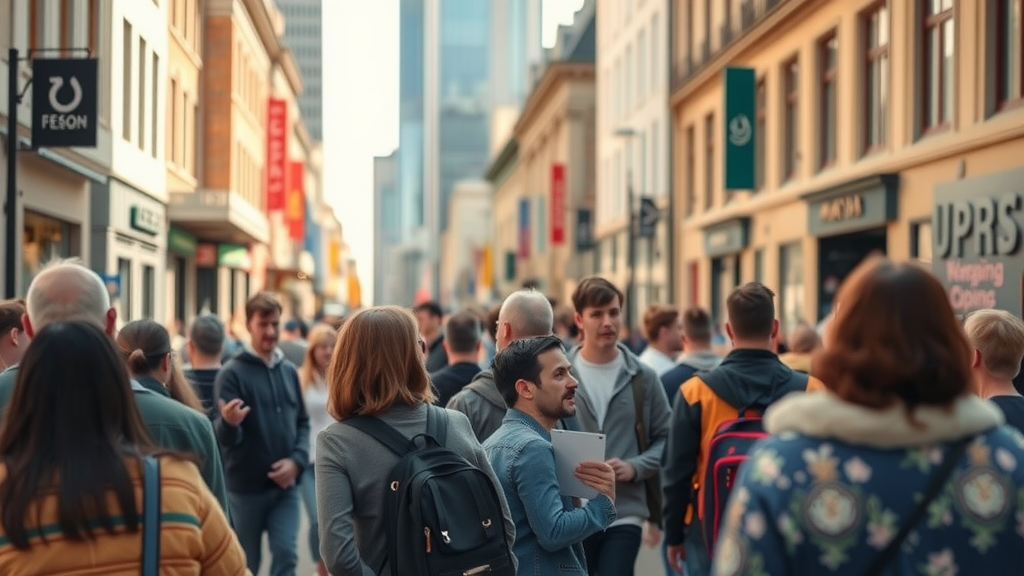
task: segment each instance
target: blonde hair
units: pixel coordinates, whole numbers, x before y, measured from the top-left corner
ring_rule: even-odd
[[[413,406],[422,403],[431,403],[435,400],[419,344],[419,335],[415,316],[407,309],[396,306],[381,306],[360,310],[347,320],[340,331],[327,375],[328,411],[338,421],[353,415],[374,415],[384,412],[397,403]]]
[[[980,352],[983,365],[994,376],[1006,379],[1011,379],[1017,376],[1024,358],[1024,321],[1004,310],[986,309],[970,313],[964,323],[964,329],[971,346]]]
[[[298,368],[299,377],[302,389],[306,390],[316,382],[316,371],[314,354],[316,348],[326,341],[330,340],[336,343],[338,332],[330,325],[323,323],[318,323],[310,329],[307,339],[308,344],[303,356],[303,364]]]

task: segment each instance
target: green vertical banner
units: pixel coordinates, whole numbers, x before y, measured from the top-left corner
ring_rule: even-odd
[[[746,190],[755,188],[756,160],[755,148],[756,110],[756,79],[755,70],[751,68],[727,67],[724,71],[724,110],[725,132],[724,143],[724,186],[726,190]]]

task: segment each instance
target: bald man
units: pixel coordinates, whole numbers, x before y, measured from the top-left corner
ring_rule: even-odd
[[[117,318],[116,309],[112,307],[106,287],[99,276],[76,260],[53,260],[33,279],[26,296],[26,313],[21,321],[29,338],[50,323],[58,321],[78,321],[92,323],[103,328],[108,335],[114,336]],[[200,459],[200,470],[207,484],[226,512],[228,511],[227,496],[220,455],[215,439],[212,425],[206,416],[173,400],[147,390],[133,380],[132,387],[139,412],[153,441],[161,448],[192,453]],[[6,409],[17,381],[17,367],[0,372],[0,410]]]
[[[553,312],[550,302],[544,294],[531,289],[515,291],[507,297],[502,305],[498,316],[496,336],[496,351],[502,350],[512,341],[526,338],[551,335],[553,331]],[[500,427],[508,407],[495,384],[492,371],[488,369],[477,374],[473,381],[452,397],[445,407],[465,413],[469,419],[478,440],[482,442]]]

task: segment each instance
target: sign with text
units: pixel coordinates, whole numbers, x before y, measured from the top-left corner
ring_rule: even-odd
[[[882,173],[844,182],[838,185],[806,194],[802,196],[808,203],[808,231],[810,235],[821,237],[837,235],[884,227],[886,223],[896,219],[899,205],[898,200],[900,185],[899,173]]]
[[[45,146],[58,147],[95,147],[97,142],[98,98],[98,60],[94,59],[32,59],[33,84],[32,107],[32,147],[37,148]]]
[[[287,187],[288,166],[287,153],[287,102],[281,99],[271,98],[268,102],[268,113],[266,130],[267,134],[266,185],[266,208],[268,212],[281,211],[285,209],[285,198]]]
[[[585,251],[594,248],[594,234],[592,218],[592,211],[587,209],[578,209],[576,212],[576,231],[575,235],[577,251]]]
[[[660,214],[653,198],[649,197],[640,197],[640,208],[638,216],[637,235],[642,238],[654,238],[656,234],[656,226],[660,218]]]
[[[1022,280],[1024,276],[1024,182],[1024,168],[937,185],[932,223],[933,247],[933,271],[945,285],[954,311],[960,314],[983,308],[997,308],[1007,310],[1019,316],[1022,311]]]
[[[746,190],[755,188],[756,160],[755,148],[756,112],[756,97],[757,91],[755,70],[751,68],[728,67],[723,71],[724,79],[724,120],[725,124],[724,151],[724,186],[726,190]]]
[[[290,240],[300,241],[304,239],[305,206],[304,179],[304,164],[299,161],[292,161],[289,165],[289,173],[285,205],[285,224],[288,228]]]
[[[551,231],[551,241],[553,245],[559,245],[565,242],[565,168],[564,164],[553,164],[551,176],[551,193],[550,209]]]

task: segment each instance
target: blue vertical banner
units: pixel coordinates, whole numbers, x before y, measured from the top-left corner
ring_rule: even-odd
[[[529,259],[531,252],[530,210],[530,202],[529,198],[522,198],[519,203],[518,238],[518,257],[521,259]]]
[[[724,154],[724,189],[729,190],[746,190],[755,188],[756,160],[755,148],[756,112],[756,75],[754,68],[728,67],[723,71],[724,79],[724,109],[725,133],[723,150]]]

